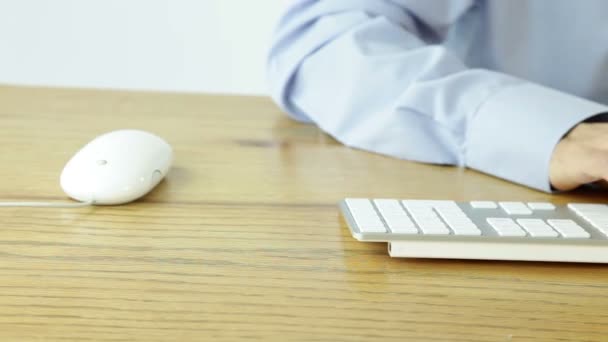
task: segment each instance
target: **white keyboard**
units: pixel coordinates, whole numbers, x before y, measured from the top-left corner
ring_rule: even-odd
[[[608,205],[599,204],[573,203],[566,205],[555,205],[550,203],[502,202],[487,201],[457,202],[446,200],[412,200],[347,198],[340,203],[340,208],[352,235],[358,240],[368,242],[388,242],[389,254],[394,257],[474,259],[608,263]]]

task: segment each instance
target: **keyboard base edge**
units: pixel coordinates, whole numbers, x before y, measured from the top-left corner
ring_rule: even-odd
[[[603,246],[552,245],[531,243],[525,244],[489,244],[482,242],[468,241],[464,242],[454,241],[448,244],[440,241],[389,241],[388,246],[389,256],[397,258],[421,258],[454,259],[497,260],[520,261],[563,262],[588,263],[608,263],[608,250]]]

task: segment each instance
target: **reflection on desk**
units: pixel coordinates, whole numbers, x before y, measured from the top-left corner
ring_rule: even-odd
[[[154,132],[169,141],[175,150],[175,167],[164,182],[142,200],[126,206],[77,209],[0,209],[0,271],[3,275],[0,299],[0,339],[4,341],[63,341],[67,340],[150,341],[250,340],[369,341],[605,341],[608,334],[608,269],[604,265],[395,259],[388,258],[385,244],[361,244],[350,237],[336,205],[344,197],[449,198],[460,201],[480,199],[568,202],[604,200],[605,194],[583,192],[551,196],[467,170],[418,164],[344,148],[312,126],[289,121],[267,98],[84,90],[0,87],[0,151],[3,166],[0,170],[0,200],[65,201],[57,179],[68,158],[81,146],[100,133],[121,128],[136,128]]]

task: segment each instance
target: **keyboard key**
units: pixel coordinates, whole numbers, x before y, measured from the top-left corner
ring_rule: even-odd
[[[481,235],[481,232],[478,227],[465,213],[456,203],[453,203],[449,205],[447,204],[436,208],[439,214],[444,221],[454,233],[456,235],[466,235],[470,236]]]
[[[482,234],[481,230],[477,229],[470,229],[465,230],[454,230],[454,235],[459,236],[481,236]]]
[[[517,223],[527,231],[530,236],[535,237],[559,237],[559,234],[541,219],[518,219]]]
[[[468,220],[469,221],[448,221],[449,228],[453,231],[454,235],[478,236],[482,235],[482,233],[478,226],[472,221]]]
[[[563,238],[590,238],[590,234],[582,228],[579,224],[572,220],[564,219],[550,219],[546,221],[556,230],[561,234]]]
[[[420,229],[423,234],[428,235],[449,235],[450,231],[446,225],[440,219],[436,217],[437,218],[423,219],[418,219],[414,218]]]
[[[494,227],[494,226],[501,227],[509,227],[518,226],[513,219],[509,218],[499,217],[501,218],[493,218],[491,217],[486,219],[487,222]]]
[[[420,226],[421,230],[424,235],[449,235],[451,234],[450,230],[446,227],[445,226],[441,227],[436,226],[432,225],[433,226]]]
[[[527,234],[523,230],[519,229],[509,229],[507,230],[497,230],[497,232],[500,236],[509,237],[525,237]]]
[[[470,204],[472,208],[477,209],[495,209],[498,207],[496,203],[491,201],[471,201]]]
[[[387,232],[383,222],[378,215],[375,209],[370,201],[366,199],[345,199],[345,203],[349,209],[351,215],[361,232],[366,233],[385,233]]]
[[[436,206],[443,207],[450,206],[452,201],[422,200],[404,200],[402,203],[418,226],[423,235],[448,235],[451,233],[447,226],[439,217],[437,213],[434,209]]]
[[[508,214],[511,215],[531,215],[533,212],[522,202],[499,202],[500,207]]]
[[[384,199],[377,199],[373,201],[381,215],[384,219],[389,228],[393,233],[412,234],[418,234],[418,230],[415,223],[412,220],[407,214],[404,209],[400,204],[398,200]]]
[[[433,201],[427,200],[403,200],[402,203],[409,211],[410,209],[411,208],[433,208]]]
[[[608,220],[605,219],[600,217],[596,217],[582,216],[583,220],[584,219],[590,224],[594,227],[600,230],[603,230],[608,229]]]
[[[566,206],[570,209],[576,212],[589,212],[606,211],[608,210],[608,206],[601,204],[578,203],[570,203]]]
[[[608,227],[604,227],[606,226],[601,227],[597,226],[592,223],[589,223],[596,228],[604,235],[608,237]]]
[[[578,215],[595,227],[601,229],[608,225],[608,206],[601,204],[593,204],[569,203],[568,208],[575,212],[577,216]]]
[[[453,206],[455,207],[442,207],[436,208],[436,210],[439,214],[441,216],[445,219],[449,218],[458,219],[468,219],[467,215],[457,206]]]
[[[526,236],[526,232],[513,220],[509,218],[487,218],[488,224],[501,236],[506,236],[519,237]]]
[[[547,202],[530,202],[529,204],[528,202],[528,207],[533,210],[548,210],[546,211],[554,210],[556,209],[555,205],[552,204]]]
[[[608,236],[608,206],[601,204],[591,204],[571,203],[567,206],[592,226],[600,231],[603,235]]]
[[[451,219],[449,218],[445,219],[444,217],[444,221],[454,230],[474,230],[478,229],[478,226],[471,220],[467,218],[465,219]]]

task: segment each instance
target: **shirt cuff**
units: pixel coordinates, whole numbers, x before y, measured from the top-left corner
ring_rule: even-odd
[[[608,112],[608,106],[597,103],[532,83],[521,83],[504,88],[490,97],[479,107],[470,124],[465,147],[465,162],[467,166],[489,174],[547,192],[552,191],[549,179],[549,165],[554,148],[567,132],[579,123],[595,115]]]

